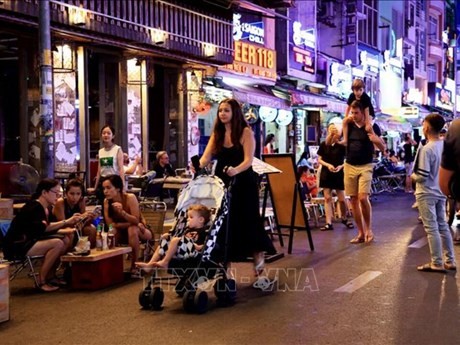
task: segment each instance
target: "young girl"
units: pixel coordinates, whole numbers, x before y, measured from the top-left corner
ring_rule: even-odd
[[[102,181],[107,176],[115,174],[120,176],[123,182],[124,180],[125,182],[123,162],[123,152],[120,146],[119,146],[114,143],[115,131],[111,126],[107,125],[101,129],[101,138],[103,147],[99,150],[98,155],[99,162],[95,185],[96,193],[98,200],[102,203],[104,199],[104,195],[102,191]]]
[[[264,145],[263,152],[265,154],[271,154],[275,152],[274,149],[273,143],[275,140],[275,135],[271,133],[267,135]]]
[[[64,197],[58,199],[52,213],[58,221],[64,220],[70,218],[75,214],[80,214],[86,220],[82,229],[82,234],[88,237],[91,244],[91,248],[94,248],[96,243],[96,229],[92,222],[96,216],[91,212],[86,212],[86,205],[84,197],[84,187],[82,182],[77,179],[72,179],[66,185]]]

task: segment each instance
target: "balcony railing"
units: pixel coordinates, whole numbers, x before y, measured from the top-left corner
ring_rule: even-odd
[[[139,44],[144,47],[186,55],[204,59],[209,59],[218,64],[228,63],[232,61],[233,46],[231,18],[222,18],[211,13],[205,13],[191,8],[187,8],[175,1],[151,0],[127,0],[119,1],[97,0],[50,0],[52,27],[83,34],[119,38],[131,44]],[[0,14],[5,11],[13,11],[20,15],[33,18],[37,21],[39,0],[20,0],[10,1],[6,0],[0,7]],[[14,22],[15,16],[10,18]]]

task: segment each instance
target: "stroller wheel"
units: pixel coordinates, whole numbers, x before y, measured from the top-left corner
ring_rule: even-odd
[[[178,281],[178,282],[175,287],[175,290],[178,296],[183,297],[186,291],[186,289],[185,285],[186,279],[182,278]]]
[[[226,292],[227,296],[227,300],[229,304],[229,305],[233,305],[235,303],[236,297],[236,281],[233,279],[228,279],[226,283],[227,288]]]
[[[216,298],[219,300],[225,299],[226,295],[226,282],[224,278],[223,278],[216,280],[216,281],[213,287]]]
[[[194,305],[196,313],[201,314],[203,314],[207,312],[208,308],[208,296],[207,292],[202,290],[198,290],[195,294],[194,301]]]
[[[231,306],[235,304],[236,296],[236,281],[233,279],[225,280],[227,279],[219,279],[214,286],[214,291],[217,298],[217,306],[222,307],[226,307]]]
[[[186,290],[183,296],[183,307],[186,312],[190,312],[190,313],[194,311],[194,302],[196,291],[192,290]]]
[[[139,293],[139,303],[142,307],[144,309],[151,309],[151,303],[150,296],[152,291],[150,286],[148,286]]]
[[[150,298],[151,308],[154,310],[161,310],[162,308],[162,304],[164,300],[164,294],[163,290],[159,287],[155,287],[152,292],[151,291]]]

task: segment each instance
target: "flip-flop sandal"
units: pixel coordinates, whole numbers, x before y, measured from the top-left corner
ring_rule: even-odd
[[[354,224],[348,219],[342,219],[341,223],[342,221],[342,225],[343,223],[348,229],[352,229],[354,228]]]
[[[41,291],[44,292],[53,292],[59,289],[59,287],[57,286],[48,285],[47,283],[40,283],[39,285],[35,284],[35,287]]]
[[[442,266],[438,267],[435,267],[430,264],[432,263],[428,263],[423,265],[417,266],[417,270],[419,271],[428,272],[440,272],[442,273],[447,271]]]
[[[365,241],[366,243],[370,243],[370,242],[374,241],[374,234],[372,233],[373,234],[369,234],[365,236]]]
[[[444,262],[444,269],[454,271],[458,270],[457,269],[456,265],[454,263],[450,263],[446,262],[445,264]]]
[[[364,243],[365,239],[364,241],[364,238],[357,236],[351,240],[350,239],[350,243],[355,244]]]

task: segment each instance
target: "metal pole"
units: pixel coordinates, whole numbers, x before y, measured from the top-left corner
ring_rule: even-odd
[[[54,120],[53,97],[52,67],[51,54],[50,12],[49,0],[43,0],[39,2],[39,42],[40,64],[40,137],[41,139],[40,144],[40,170],[42,177],[54,177]]]

